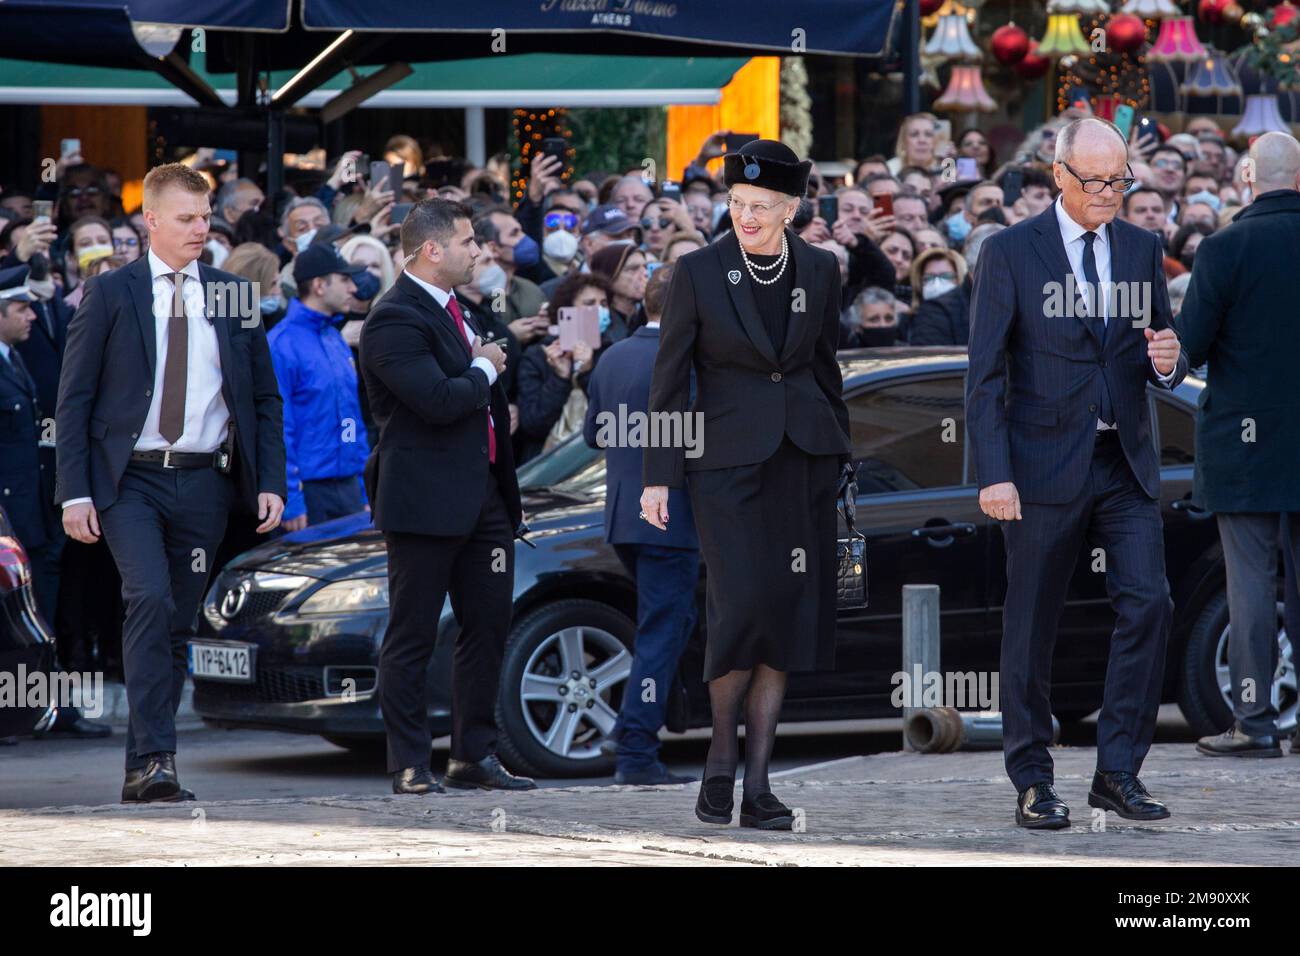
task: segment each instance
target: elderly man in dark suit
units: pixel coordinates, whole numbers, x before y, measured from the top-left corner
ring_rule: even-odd
[[[1249,149],[1254,165],[1253,202],[1235,216],[1232,224],[1202,242],[1177,326],[1191,364],[1208,363],[1208,375],[1197,423],[1195,489],[1199,504],[1216,513],[1225,558],[1231,629],[1228,653],[1233,692],[1234,724],[1225,733],[1200,739],[1197,750],[1211,756],[1280,756],[1277,704],[1271,692],[1278,659],[1277,612],[1277,542],[1280,517],[1290,514],[1283,546],[1290,551],[1292,567],[1300,563],[1300,383],[1294,368],[1300,345],[1295,298],[1296,253],[1300,245],[1300,142],[1285,132],[1267,132]],[[1300,753],[1299,738],[1292,740],[1292,753]]]
[[[92,543],[103,534],[121,575],[126,615],[123,632],[123,665],[130,715],[122,801],[129,803],[194,799],[177,778],[175,718],[187,670],[188,644],[212,564],[236,495],[261,518],[261,534],[278,526],[286,491],[281,401],[253,287],[244,279],[200,264],[211,214],[207,180],[181,163],[153,168],[144,179],[144,219],[150,234],[150,253],[135,262],[91,280],[69,327],[56,411],[57,498],[65,531],[79,542]]]
[[[686,489],[669,490],[669,507],[680,519],[663,531],[651,527],[639,514],[643,460],[642,445],[634,444],[617,430],[648,410],[650,388],[660,336],[660,321],[673,265],[659,268],[647,283],[644,302],[648,322],[622,341],[614,343],[593,371],[587,387],[588,405],[583,434],[588,446],[606,448],[605,536],[637,584],[637,632],[634,657],[621,710],[612,735],[617,741],[616,783],[648,785],[684,783],[694,779],[671,773],[658,758],[659,739],[677,666],[697,622],[696,598],[699,570],[699,546]]]
[[[1068,808],[1054,791],[1049,669],[1068,584],[1083,545],[1105,549],[1107,589],[1117,616],[1098,727],[1097,766],[1087,803],[1139,821],[1165,818],[1169,809],[1151,797],[1137,776],[1154,734],[1172,606],[1165,573],[1157,456],[1152,439],[1146,388],[1149,382],[1171,388],[1186,375],[1187,362],[1174,335],[1157,237],[1116,218],[1124,191],[1134,186],[1124,136],[1107,121],[1088,117],[1067,125],[1057,138],[1054,174],[1062,195],[1048,210],[985,240],[973,287],[966,417],[984,513],[1004,523],[1008,577],[1001,659],[1005,765],[1017,792],[1016,821],[1023,827],[1053,829],[1069,826]]]

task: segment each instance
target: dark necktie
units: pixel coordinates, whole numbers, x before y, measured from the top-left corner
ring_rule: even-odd
[[[1085,244],[1082,262],[1085,280],[1088,285],[1089,320],[1099,341],[1104,345],[1107,325],[1103,319],[1103,292],[1100,281],[1094,250],[1094,244],[1098,234],[1094,232],[1090,231],[1083,234]],[[1101,394],[1098,417],[1106,424],[1113,425],[1115,420],[1107,383],[1103,373]]]
[[[185,311],[183,289],[185,275],[178,272],[169,276],[174,286],[168,329],[168,341],[164,367],[163,387],[160,406],[159,433],[170,445],[178,441],[184,430],[185,406],[187,385],[188,347],[188,324]]]
[[[466,327],[463,314],[454,295],[447,300],[447,310],[452,316],[456,323],[462,342],[471,353],[466,333]],[[490,463],[495,463],[496,455],[496,447],[494,425],[491,414],[490,402],[489,401],[488,414],[488,439],[489,459]]]

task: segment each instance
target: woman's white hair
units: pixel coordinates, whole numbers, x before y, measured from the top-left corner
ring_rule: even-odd
[[[396,278],[392,255],[387,247],[381,241],[370,235],[361,234],[352,236],[342,243],[339,250],[340,255],[348,262],[352,262],[352,256],[357,249],[364,247],[370,248],[378,254],[380,262],[381,276],[380,289],[375,298],[386,292],[394,285]]]

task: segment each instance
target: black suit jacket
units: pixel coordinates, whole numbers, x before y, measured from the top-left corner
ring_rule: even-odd
[[[1145,385],[1159,381],[1148,355],[1143,329],[1133,327],[1134,315],[1119,298],[1118,315],[1110,317],[1104,344],[1095,335],[1089,318],[1082,314],[1051,314],[1064,311],[1068,276],[1072,275],[1053,204],[1041,214],[989,237],[980,251],[973,287],[966,401],[967,424],[979,487],[1013,481],[1023,502],[1058,504],[1074,499],[1088,476],[1104,379],[1108,386],[1124,453],[1146,495],[1159,497],[1159,464],[1151,432]],[[1160,244],[1154,234],[1118,219],[1107,225],[1113,283],[1144,283],[1149,295],[1148,321],[1154,330],[1170,327],[1171,317]],[[1170,388],[1182,380],[1188,368],[1186,355],[1180,355]]]
[[[969,335],[969,315],[972,285],[969,274],[956,288],[935,298],[921,302],[913,315],[908,334],[909,344],[920,346],[945,345],[967,346]]]
[[[687,458],[685,447],[646,447],[642,475],[645,486],[681,487],[686,471],[715,469],[762,462],[774,454],[786,433],[805,452],[850,457],[849,418],[842,394],[842,380],[835,354],[838,341],[841,284],[838,261],[832,253],[811,247],[787,227],[786,235],[796,267],[796,286],[784,345],[779,356],[770,342],[756,304],[735,233],[729,230],[708,246],[677,259],[661,320],[661,341],[654,368],[649,405],[651,413],[687,411],[692,363],[696,373],[697,397],[689,411],[703,415],[702,454]]]
[[[489,389],[486,374],[471,365],[470,352],[451,315],[403,271],[395,284],[372,308],[361,335],[362,372],[374,417],[380,426],[380,438],[365,468],[374,526],[383,531],[450,536],[466,535],[475,527],[486,493],[489,462],[486,411],[490,404],[495,429],[497,483],[517,536],[525,529],[510,440],[508,399],[500,377]],[[467,312],[466,323],[475,334],[483,334]]]
[[[1208,360],[1207,382],[1197,420],[1195,482],[1198,503],[1218,512],[1300,511],[1300,391],[1294,366],[1300,351],[1300,329],[1296,301],[1296,256],[1300,246],[1300,193],[1287,189],[1263,193],[1236,215],[1231,225],[1204,240],[1197,251],[1188,292],[1176,324],[1193,368]],[[1242,440],[1253,422],[1253,441]]]
[[[56,410],[57,501],[91,496],[97,509],[104,510],[116,500],[119,482],[148,414],[157,360],[151,275],[147,256],[87,282],[84,296],[69,325]],[[241,289],[239,301],[252,304],[252,316],[208,314],[216,331],[223,381],[222,394],[235,428],[234,472],[241,504],[256,514],[257,493],[264,492],[287,498],[281,398],[251,284],[246,279],[199,264],[199,273],[210,306],[214,289]],[[239,309],[209,307],[209,312],[235,312]]]
[[[10,362],[0,357],[0,504],[8,515],[17,537],[26,548],[33,549],[43,546],[58,534],[59,523],[53,509],[52,484],[40,460],[38,442],[42,428],[38,418],[37,390],[32,380],[11,364],[17,355],[11,346]]]

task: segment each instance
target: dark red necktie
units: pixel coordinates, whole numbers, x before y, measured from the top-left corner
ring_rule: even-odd
[[[458,303],[454,296],[450,296],[447,302],[447,310],[452,316],[455,321],[462,340],[468,351],[469,345],[464,318]],[[488,414],[488,439],[489,459],[490,463],[495,463],[496,453],[495,431],[489,401]]]

